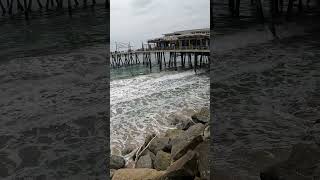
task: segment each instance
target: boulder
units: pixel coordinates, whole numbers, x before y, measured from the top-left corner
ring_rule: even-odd
[[[194,125],[189,128],[185,133],[186,135],[191,136],[203,135],[203,132],[205,128],[205,125],[201,124],[202,123],[198,123]]]
[[[194,179],[194,177],[198,174],[197,167],[197,154],[193,151],[188,151],[187,153],[178,160],[175,162],[170,166],[168,168],[166,172],[162,177],[162,179]]]
[[[127,145],[122,151],[121,149],[121,154],[124,156],[131,153],[132,152],[136,149],[135,146],[131,145]]]
[[[203,132],[203,136],[204,140],[209,139],[210,139],[210,126],[206,126]]]
[[[204,125],[199,123],[195,125],[190,127],[186,132],[180,135],[175,139],[172,142],[171,157],[174,161],[178,159],[184,155],[188,150],[192,150],[199,144],[203,141],[202,135],[204,127]]]
[[[207,107],[203,108],[198,112],[193,115],[191,116],[193,117],[191,117],[193,121],[198,123],[199,122],[204,124],[209,122],[210,120],[210,113],[209,108],[205,108]]]
[[[110,169],[119,169],[124,167],[125,166],[125,162],[124,158],[116,155],[111,155],[110,160]]]
[[[156,156],[155,159],[154,164],[154,168],[158,170],[165,170],[170,166],[171,160],[171,156],[170,154],[165,152],[161,150],[159,151],[158,151]]]
[[[110,178],[111,180],[113,176],[115,171],[117,170],[114,169],[110,169]]]
[[[161,176],[166,172],[162,171],[158,171],[154,169],[140,168],[136,168],[132,169],[120,169],[115,172],[113,176],[112,180],[159,180]]]
[[[170,152],[171,150],[171,144],[169,142],[169,138],[167,137],[155,137],[157,138],[153,139],[148,148],[149,150],[155,154],[160,150],[162,150],[166,152]]]
[[[142,152],[141,156],[150,155],[150,156],[153,162],[155,159],[156,155],[148,149],[147,149],[143,152]]]
[[[135,166],[135,161],[131,160],[132,161],[128,161],[125,166],[125,168],[134,168]]]
[[[200,176],[202,180],[210,180],[210,175],[209,158],[209,153],[210,143],[209,141],[205,141],[201,143],[193,150],[198,153],[198,171],[200,172]]]
[[[137,162],[136,167],[139,168],[151,168],[149,169],[153,168],[153,164],[150,154],[146,154],[146,155],[140,157]]]
[[[190,116],[185,115],[180,113],[176,113],[178,114],[175,114],[171,123],[171,125],[177,126],[175,127],[178,129],[186,130],[187,129],[194,124],[195,124]]]
[[[170,140],[173,139],[177,138],[180,134],[184,133],[184,131],[180,129],[168,129],[165,134],[165,137],[168,137]]]
[[[320,164],[320,146],[313,144],[298,144],[293,146],[292,150],[289,157],[286,161],[281,162],[267,168],[260,173],[261,180],[279,180],[277,179],[286,180],[311,180],[316,177],[320,177],[320,170],[319,172]]]

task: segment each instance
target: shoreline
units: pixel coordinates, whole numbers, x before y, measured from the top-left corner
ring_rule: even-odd
[[[182,159],[187,157],[194,152],[194,159],[201,159],[201,155],[193,151],[201,144],[201,151],[207,151],[207,156],[209,149],[210,130],[209,119],[210,121],[209,112],[209,107],[204,107],[197,110],[192,110],[171,114],[172,118],[170,124],[175,127],[167,130],[162,134],[150,134],[146,136],[143,145],[136,148],[126,147],[122,150],[121,156],[111,154],[110,165],[110,177],[114,180],[125,178],[130,174],[130,179],[134,180],[140,177],[146,177],[139,172],[142,168],[144,172],[152,172],[153,176],[149,179],[154,179],[168,177],[172,177],[172,178],[181,176],[178,171],[184,170],[187,176],[198,176],[202,173],[202,178],[207,179],[209,178],[209,169],[208,162],[202,162],[208,165],[199,171],[202,171],[192,174],[188,174],[187,172],[190,168],[194,171],[198,171],[197,166],[186,167],[182,166],[178,168],[177,164],[181,163]]]
[[[143,143],[146,133],[164,133],[166,129],[171,128],[170,121],[170,114],[181,111],[186,111],[200,108],[203,106],[209,106],[209,80],[207,75],[195,75],[193,71],[189,70],[190,71],[176,72],[164,72],[135,77],[127,79],[123,79],[118,81],[111,81],[111,100],[110,98],[111,104],[111,136],[112,152],[119,155],[124,146],[129,144],[134,145]]]
[[[201,111],[201,109],[207,109],[210,107],[208,106],[199,106],[201,107],[190,109],[184,109],[170,113],[168,117],[166,118],[167,122],[167,125],[161,129],[158,133],[144,133],[143,141],[142,142],[135,145],[134,146],[131,142],[127,142],[127,144],[123,147],[119,149],[120,148],[115,147],[111,148],[111,154],[123,157],[124,159],[128,155],[128,151],[132,152],[132,151],[136,150],[145,142],[145,138],[150,135],[152,134],[156,134],[158,136],[163,136],[165,135],[167,131],[178,129],[180,125],[179,124],[177,128],[177,122],[176,117],[182,116],[183,117],[187,116],[191,117],[192,115],[197,113]]]

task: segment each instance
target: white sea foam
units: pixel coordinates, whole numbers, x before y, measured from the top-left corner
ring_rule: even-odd
[[[164,72],[153,74],[138,76],[128,79],[115,80],[111,82],[111,92],[110,96],[111,102],[111,147],[113,151],[124,148],[124,146],[129,144],[137,146],[143,142],[145,135],[152,133],[161,133],[170,127],[168,120],[168,116],[173,113],[185,109],[195,109],[209,105],[209,77],[202,75],[195,75],[191,69],[190,71],[180,72]]]

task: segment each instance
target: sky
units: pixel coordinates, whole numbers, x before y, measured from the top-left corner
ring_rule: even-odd
[[[111,0],[110,15],[111,50],[115,50],[115,42],[119,42],[127,45],[130,42],[134,49],[141,48],[142,42],[146,43],[148,39],[160,37],[165,33],[176,31],[189,29],[206,28],[210,28],[210,0]]]

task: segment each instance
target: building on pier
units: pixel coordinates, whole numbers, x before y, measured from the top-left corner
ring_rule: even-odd
[[[206,28],[202,29],[194,29],[190,30],[178,31],[170,33],[163,34],[163,37],[148,40],[148,49],[151,50],[155,50],[176,49],[209,49],[210,43],[210,30],[209,28]]]

